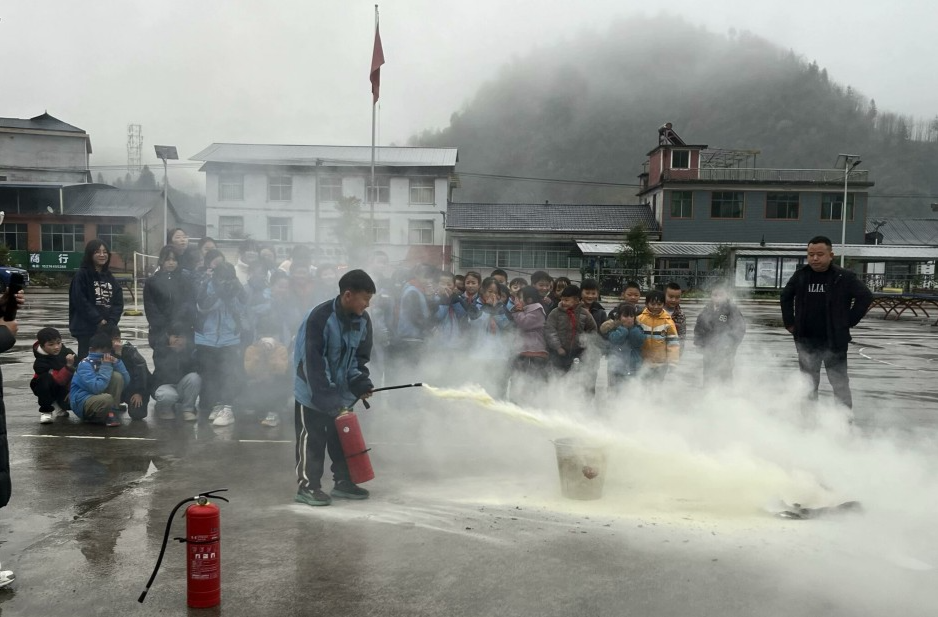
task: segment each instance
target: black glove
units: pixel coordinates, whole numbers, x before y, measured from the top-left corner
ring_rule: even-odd
[[[374,386],[368,377],[360,377],[351,381],[349,385],[349,389],[356,397],[360,397],[365,394],[373,390]]]

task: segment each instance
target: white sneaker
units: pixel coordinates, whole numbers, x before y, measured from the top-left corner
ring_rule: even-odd
[[[198,420],[197,414],[193,411],[183,411],[183,417],[184,421],[189,422],[194,422]]]
[[[222,410],[224,406],[220,404],[213,405],[213,407],[208,417],[208,421],[214,421]]]
[[[69,411],[64,409],[57,403],[53,403],[54,408],[53,415],[54,418],[65,418],[69,417]]]
[[[279,415],[273,412],[268,412],[265,418],[261,422],[262,425],[268,427],[275,427],[279,426],[280,422]]]
[[[232,410],[230,406],[226,405],[218,412],[216,417],[213,421],[213,426],[227,426],[232,424],[236,421]]]
[[[39,419],[40,424],[50,424],[54,421],[52,413],[40,412]]]
[[[12,570],[2,570],[0,573],[0,588],[7,586],[15,580],[15,576]]]

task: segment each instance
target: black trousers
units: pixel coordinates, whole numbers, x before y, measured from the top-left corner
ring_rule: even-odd
[[[36,396],[40,407],[39,411],[43,413],[50,413],[54,410],[53,403],[58,403],[62,409],[68,409],[68,405],[69,387],[57,384],[49,371],[38,376],[30,381],[30,388]]]
[[[197,346],[197,356],[202,383],[199,400],[202,411],[211,410],[215,404],[234,404],[241,390],[244,379],[243,358],[241,346],[237,345],[222,347]]]
[[[322,476],[324,472],[325,453],[327,449],[332,462],[331,469],[335,483],[351,480],[347,464],[339,439],[334,418],[328,415],[306,407],[297,402],[295,406],[296,460],[296,471],[299,488],[311,490],[320,489]]]
[[[821,366],[825,367],[828,379],[832,387],[835,398],[847,408],[852,409],[852,400],[847,369],[847,351],[837,352],[830,349],[826,341],[813,341],[809,339],[796,340],[796,348],[798,352],[799,366],[801,372],[810,378],[813,386],[809,396],[811,400],[817,400]]]

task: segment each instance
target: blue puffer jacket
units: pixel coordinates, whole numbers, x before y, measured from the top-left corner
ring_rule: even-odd
[[[103,354],[99,352],[92,352],[79,363],[71,382],[69,399],[73,411],[79,418],[83,418],[83,409],[85,401],[91,396],[103,393],[106,389],[111,379],[113,372],[116,371],[122,375],[124,382],[124,390],[128,388],[131,383],[131,378],[123,362],[119,360],[113,363],[102,362]]]
[[[343,407],[351,406],[360,395],[373,389],[369,371],[366,365],[369,360],[372,347],[372,326],[370,318],[366,313],[360,316],[344,311],[338,297],[332,301],[321,304],[310,311],[301,325],[297,335],[294,350],[294,397],[300,404],[334,417],[338,415]]]

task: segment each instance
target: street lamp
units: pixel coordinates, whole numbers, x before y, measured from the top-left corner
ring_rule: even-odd
[[[156,156],[163,161],[164,169],[164,191],[163,228],[165,243],[169,243],[168,232],[168,191],[169,189],[167,160],[178,160],[177,150],[175,146],[167,146],[155,145]]]
[[[849,173],[861,163],[859,155],[847,154],[839,154],[835,165],[838,169],[842,163],[844,170],[844,196],[841,210],[842,230],[841,247],[840,266],[844,267],[845,262],[846,240],[846,217],[848,197],[848,183]]]

